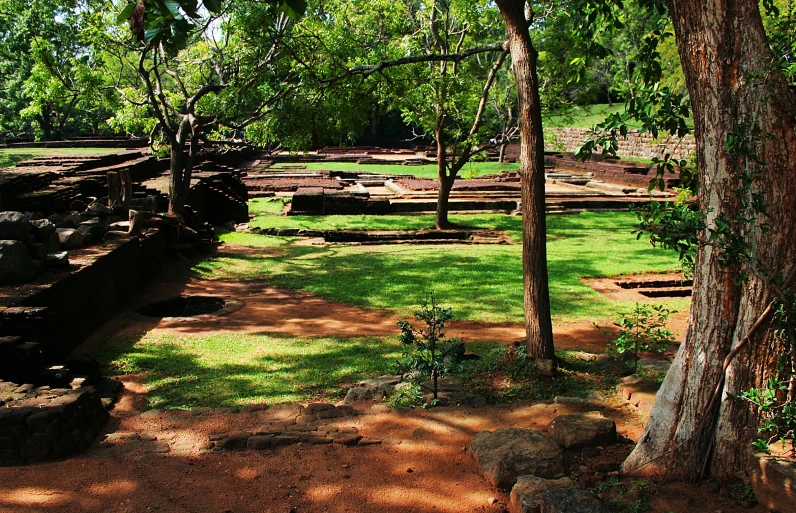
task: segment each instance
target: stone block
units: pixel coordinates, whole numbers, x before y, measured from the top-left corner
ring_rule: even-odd
[[[540,494],[548,490],[574,488],[574,484],[571,479],[565,477],[560,479],[554,480],[545,479],[534,476],[519,476],[511,491],[509,504],[508,507],[509,513],[540,513]]]
[[[604,418],[597,412],[592,412],[558,416],[548,426],[549,435],[562,447],[580,449],[586,447],[592,447],[606,445],[612,445],[616,443],[616,426],[614,421]]]
[[[500,489],[510,489],[520,475],[532,475],[545,478],[558,478],[564,476],[564,463],[561,448],[549,437],[537,431],[529,429],[505,428],[490,432],[482,432],[475,435],[472,441],[472,454],[487,480]]]
[[[22,213],[13,211],[4,211],[0,213],[0,240],[27,241],[31,233],[32,229],[30,222]]]
[[[758,502],[770,512],[781,513],[792,512],[796,502],[796,459],[758,454],[754,454],[750,460],[750,466],[751,484]]]
[[[606,506],[591,492],[587,490],[577,489],[557,489],[553,490],[549,490],[540,494],[540,509],[541,513],[608,513]]]
[[[24,282],[30,279],[35,275],[36,271],[33,261],[26,246],[23,242],[8,240],[0,240],[0,283],[13,283]]]
[[[59,238],[60,247],[67,250],[72,249],[80,248],[84,243],[85,238],[84,234],[73,228],[58,228],[56,232]]]

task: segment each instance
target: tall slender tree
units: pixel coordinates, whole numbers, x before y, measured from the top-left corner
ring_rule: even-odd
[[[520,172],[522,192],[523,236],[523,264],[526,341],[528,354],[540,359],[553,360],[555,356],[550,309],[546,246],[544,149],[539,81],[537,73],[538,55],[530,35],[533,12],[531,5],[524,0],[496,0],[497,4],[504,19],[508,33],[508,38],[519,103],[518,117],[520,141]]]

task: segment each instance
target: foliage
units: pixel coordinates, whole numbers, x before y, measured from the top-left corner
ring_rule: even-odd
[[[779,439],[784,447],[789,444],[792,452],[796,447],[796,401],[794,401],[794,390],[796,386],[796,309],[796,293],[786,292],[784,301],[778,301],[774,306],[774,328],[773,333],[776,340],[786,348],[786,352],[780,356],[776,372],[769,376],[765,386],[751,389],[742,393],[740,397],[759,408],[761,419],[758,432],[765,437],[753,442],[753,446],[758,450],[769,453],[769,445]]]
[[[453,318],[452,309],[440,306],[437,302],[433,292],[420,302],[421,310],[414,313],[415,320],[421,323],[421,327],[415,327],[406,320],[399,320],[398,324],[401,331],[399,339],[402,345],[402,358],[399,363],[399,367],[403,373],[416,373],[414,380],[432,378],[432,391],[434,400],[438,400],[438,378],[450,372],[456,368],[464,352],[464,346],[458,338],[445,339],[445,324]]]
[[[674,344],[673,334],[666,327],[666,323],[670,315],[674,313],[663,305],[636,304],[634,310],[622,317],[619,321],[614,323],[620,330],[618,337],[609,345],[609,349],[619,355],[632,358],[634,372],[637,372],[637,361],[639,357],[639,353],[652,351],[664,352],[659,346]]]
[[[465,383],[467,391],[478,395],[493,403],[535,400],[553,400],[556,396],[579,397],[584,398],[596,393],[610,395],[617,383],[616,378],[605,373],[599,364],[578,359],[574,352],[562,351],[557,353],[557,376],[553,378],[540,376],[537,369],[528,357],[525,345],[512,345],[507,347],[499,343],[468,341],[468,350],[476,354],[480,358],[463,361],[461,367],[453,374]]]
[[[675,202],[662,202],[652,201],[648,204],[636,210],[639,220],[639,224],[636,232],[638,240],[648,232],[651,244],[676,251],[679,259],[687,274],[692,274],[699,234],[705,229],[705,215],[696,208],[692,199],[693,193],[688,189],[677,189],[677,196]]]
[[[386,404],[392,408],[396,407],[417,408],[426,408],[426,403],[424,397],[424,390],[420,384],[412,382],[406,382],[396,389],[390,396]]]
[[[94,10],[97,6],[94,0],[74,0],[63,2],[44,0],[29,2],[18,0],[4,0],[0,5],[0,134],[6,133],[13,137],[34,135],[39,139],[55,139],[70,135],[95,133],[107,129],[104,120],[108,117],[110,102],[106,81],[100,62],[90,48],[90,24],[95,17]]]

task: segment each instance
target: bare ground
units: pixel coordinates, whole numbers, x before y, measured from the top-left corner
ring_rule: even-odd
[[[356,428],[365,437],[382,441],[381,445],[361,447],[299,444],[261,451],[224,452],[196,450],[214,434],[258,429],[262,412],[238,413],[203,412],[196,414],[175,411],[141,415],[147,392],[135,376],[124,376],[125,391],[106,427],[106,434],[115,434],[113,444],[98,439],[87,452],[64,461],[0,469],[0,513],[76,512],[227,512],[231,513],[294,512],[503,512],[509,497],[484,481],[469,453],[469,441],[476,432],[514,426],[544,430],[552,417],[577,410],[572,405],[523,403],[472,408],[458,407],[423,410],[396,410],[364,403],[356,405],[364,415],[339,421]],[[393,314],[326,302],[319,298],[258,283],[238,283],[194,280],[186,283],[166,283],[150,289],[79,349],[90,353],[101,338],[130,331],[150,330],[189,333],[243,332],[288,334],[293,336],[380,335],[397,333]],[[189,320],[152,320],[135,313],[135,307],[179,293],[222,295],[243,299],[246,307],[222,317],[206,316]],[[744,505],[698,486],[677,483],[655,487],[653,512],[720,511],[726,513],[749,511]],[[557,347],[601,351],[610,337],[587,323],[555,325]],[[523,326],[457,322],[449,331],[466,339],[489,339],[512,342],[522,338]],[[638,438],[644,422],[644,413],[614,401],[603,408],[604,414],[616,420],[619,433],[630,439]],[[685,314],[675,318],[675,331],[684,331]]]

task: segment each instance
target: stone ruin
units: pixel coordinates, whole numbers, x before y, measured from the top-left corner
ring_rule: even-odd
[[[167,208],[167,162],[134,150],[99,156],[40,157],[0,171],[0,289],[0,465],[24,464],[63,456],[86,448],[98,433],[121,384],[101,378],[98,364],[89,359],[66,356],[146,283],[169,250],[213,245],[213,223],[248,221],[247,191],[240,179],[242,171],[227,164],[238,165],[249,157],[245,151],[204,153],[205,160],[195,168],[184,220],[179,223],[161,213]]]

